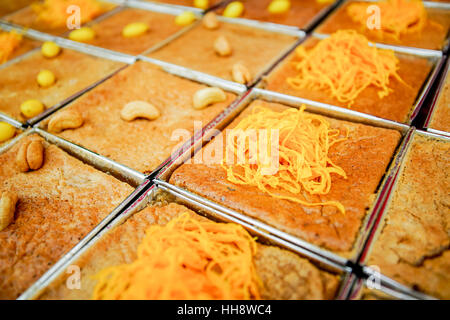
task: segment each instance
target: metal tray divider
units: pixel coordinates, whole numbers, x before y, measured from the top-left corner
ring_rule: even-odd
[[[443,88],[447,79],[447,77],[450,77],[450,61],[447,56],[447,61],[442,75],[437,87],[435,96],[433,97],[427,117],[424,124],[424,128],[428,131],[434,133],[443,135],[450,136],[450,132],[447,132],[431,128],[430,125],[431,120],[433,117],[437,107],[437,103],[439,100],[442,94],[443,90]],[[445,60],[445,58],[442,59]]]

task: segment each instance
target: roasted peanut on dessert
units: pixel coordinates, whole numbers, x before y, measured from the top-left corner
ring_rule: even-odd
[[[41,101],[34,99],[29,99],[31,100],[27,100],[21,104],[20,108],[21,112],[26,118],[30,118],[34,117],[43,112],[45,108],[43,103]]]
[[[37,81],[40,86],[45,88],[48,87],[52,86],[55,83],[56,79],[55,75],[49,70],[41,70],[38,75],[37,77]]]
[[[203,18],[202,23],[205,28],[213,30],[213,29],[217,29],[219,26],[219,22],[215,13],[213,12],[208,12]]]
[[[15,209],[18,198],[16,194],[12,192],[6,191],[1,193],[0,204],[0,231],[4,230],[14,219]]]
[[[81,42],[85,42],[93,40],[95,37],[95,31],[92,29],[88,27],[82,27],[82,28],[71,31],[69,35],[69,39],[75,41]]]
[[[41,141],[37,140],[30,140],[26,139],[28,140],[23,141],[18,151],[16,158],[16,163],[18,167],[21,172],[27,172],[30,170],[37,170],[42,167],[44,160],[44,147]]]
[[[194,5],[197,9],[198,8],[205,10],[209,7],[209,0],[194,0]]]
[[[149,29],[149,25],[143,22],[135,22],[129,24],[124,27],[122,31],[122,35],[127,38],[136,37],[140,36],[147,32]]]
[[[241,63],[237,63],[233,65],[232,70],[232,79],[236,82],[240,83],[241,84],[248,84],[251,80],[251,75],[248,69]]]
[[[273,14],[280,14],[289,11],[291,5],[289,0],[274,0],[269,4],[268,9],[268,11]]]
[[[211,104],[225,101],[226,100],[226,96],[225,92],[221,89],[216,87],[211,87],[207,88],[201,89],[196,92],[193,97],[193,107],[196,109],[202,109],[206,107]]]
[[[215,40],[214,45],[214,49],[217,54],[221,56],[227,56],[231,55],[232,51],[231,47],[227,39],[223,36],[220,36]]]
[[[128,121],[132,121],[138,118],[144,118],[150,120],[157,119],[160,115],[160,111],[153,105],[147,102],[143,101],[133,101],[126,104],[121,111],[120,115],[123,120]]]
[[[53,42],[49,41],[45,41],[47,42],[44,42],[41,48],[41,51],[44,57],[49,58],[53,58],[57,56],[60,53],[61,49],[58,45]]]
[[[15,136],[16,129],[10,124],[5,122],[1,122],[0,120],[0,143],[8,140]]]
[[[229,3],[225,9],[223,13],[223,16],[231,18],[235,18],[241,16],[244,11],[244,6],[242,2],[238,1],[234,1],[230,3]]]
[[[190,11],[185,11],[177,16],[175,19],[175,23],[180,26],[186,26],[192,24],[196,19],[196,17],[194,13]]]
[[[48,130],[51,132],[58,133],[64,130],[69,129],[74,129],[78,128],[82,126],[84,121],[81,114],[77,110],[73,109],[69,109],[67,110],[63,110],[59,112],[51,118],[48,124]]]

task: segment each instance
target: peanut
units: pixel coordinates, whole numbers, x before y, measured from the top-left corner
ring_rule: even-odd
[[[202,23],[205,28],[213,30],[213,29],[217,29],[219,26],[219,22],[215,13],[213,12],[208,12],[203,18]]]
[[[241,63],[237,63],[233,65],[232,70],[232,77],[235,82],[237,82],[241,84],[248,84],[251,80],[251,76],[249,70]]]
[[[8,123],[0,121],[0,143],[4,142],[14,137],[16,130],[13,126]]]
[[[15,209],[18,198],[16,194],[11,192],[6,191],[1,193],[0,204],[0,231],[4,230],[14,219]]]
[[[215,40],[214,45],[214,49],[216,53],[220,56],[227,56],[231,55],[232,51],[231,47],[227,39],[223,36],[220,36]]]
[[[49,41],[45,41],[47,42],[44,42],[41,48],[41,51],[44,57],[49,58],[53,58],[57,56],[60,53],[61,49],[58,45],[53,42]]]
[[[224,91],[219,88],[215,87],[207,87],[209,88],[204,88],[199,90],[194,94],[193,99],[193,107],[196,109],[202,109],[214,103],[226,101],[226,95]]]
[[[129,38],[133,37],[137,37],[142,35],[146,33],[149,29],[149,25],[143,22],[135,22],[127,25],[123,28],[122,33],[123,37]]]
[[[238,1],[233,1],[227,5],[223,13],[223,16],[231,18],[236,18],[240,16],[241,16],[244,11],[244,6],[242,2]]]
[[[40,140],[25,140],[21,145],[17,154],[16,159],[16,164],[21,172],[27,172],[30,170],[37,170],[42,167],[44,160],[44,146]]]
[[[268,9],[268,11],[273,14],[281,14],[286,12],[289,11],[290,7],[290,1],[288,0],[274,0],[269,4]]]
[[[87,42],[93,40],[95,37],[95,31],[92,29],[88,27],[81,27],[83,28],[72,30],[69,34],[69,39],[74,41],[83,42]]]
[[[22,114],[27,118],[31,118],[36,116],[41,113],[45,110],[45,106],[44,105],[41,101],[34,99],[29,99],[31,100],[27,100],[21,104],[20,109]]]
[[[127,103],[121,111],[121,118],[126,121],[132,121],[138,118],[145,118],[149,120],[154,120],[160,116],[160,111],[156,107],[149,103],[144,101],[133,101],[128,103]]]
[[[175,20],[176,25],[182,26],[186,26],[192,24],[196,19],[196,17],[194,13],[190,11],[187,11],[183,12],[176,17]]]
[[[50,132],[59,133],[64,130],[69,129],[74,129],[78,128],[82,126],[84,121],[81,114],[77,110],[73,109],[66,109],[68,110],[63,110],[59,112],[51,118],[48,124],[48,129]]]

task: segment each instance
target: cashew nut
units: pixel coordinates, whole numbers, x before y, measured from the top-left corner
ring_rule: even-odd
[[[75,129],[81,127],[83,124],[83,119],[81,115],[77,110],[73,109],[67,109],[59,112],[51,118],[48,124],[48,129],[50,132],[59,133],[64,130],[69,129]]]
[[[122,110],[120,114],[122,119],[126,121],[132,121],[138,118],[145,118],[151,120],[157,119],[160,115],[160,111],[156,107],[149,103],[144,101],[133,101],[126,104]]]
[[[30,170],[37,170],[42,167],[44,160],[44,146],[40,140],[25,140],[21,145],[17,154],[16,159],[16,164],[21,172],[26,172]]]
[[[196,92],[193,97],[193,107],[196,109],[202,109],[213,103],[222,102],[226,100],[226,95],[224,91],[219,88],[215,87],[211,87],[207,88],[201,89]]]
[[[18,198],[16,194],[11,192],[6,191],[1,193],[0,204],[0,231],[4,230],[13,220],[14,218],[15,209]]]
[[[231,55],[232,51],[231,47],[227,39],[223,36],[220,36],[215,40],[214,45],[214,49],[217,54],[221,56],[227,56]]]
[[[219,26],[219,22],[215,13],[213,12],[208,12],[203,18],[202,23],[205,28],[213,30],[213,29],[217,29]]]
[[[235,82],[237,82],[241,84],[248,84],[251,80],[251,76],[249,70],[241,63],[237,63],[233,65],[232,70],[232,77]]]

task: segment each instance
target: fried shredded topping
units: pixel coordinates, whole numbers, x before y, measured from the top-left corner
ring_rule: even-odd
[[[339,130],[331,128],[329,122],[321,116],[304,112],[304,104],[300,109],[290,108],[282,112],[277,112],[257,105],[250,115],[243,119],[231,132],[232,139],[227,139],[227,151],[222,167],[226,170],[228,181],[237,184],[254,186],[276,198],[288,200],[307,206],[323,206],[327,205],[336,207],[340,212],[345,213],[345,207],[338,201],[310,202],[304,196],[304,191],[313,195],[325,195],[329,193],[332,183],[332,174],[346,178],[346,174],[342,168],[334,164],[329,156],[329,149],[337,143],[346,140],[348,135],[342,136]],[[273,174],[263,174],[263,170],[269,162],[274,160],[272,151],[259,152],[255,162],[255,156],[251,150],[248,132],[253,129],[269,129],[278,131],[278,147],[277,171]],[[271,150],[274,139],[266,137],[267,149]],[[230,158],[239,157],[241,147],[244,146],[244,159],[234,160]],[[302,195],[305,200],[298,198]],[[268,130],[265,134],[269,134]]]
[[[22,40],[22,35],[17,33],[14,30],[10,32],[0,32],[0,63],[3,63],[7,61],[11,56],[15,50],[19,47]]]
[[[93,299],[181,299],[260,299],[258,288],[260,281],[256,273],[253,258],[256,252],[256,242],[242,226],[230,223],[226,224],[209,221],[197,221],[186,213],[172,220],[165,226],[154,225],[148,228],[144,238],[138,248],[136,260],[130,264],[126,264],[110,267],[101,271],[95,277],[98,281],[93,293]]]

